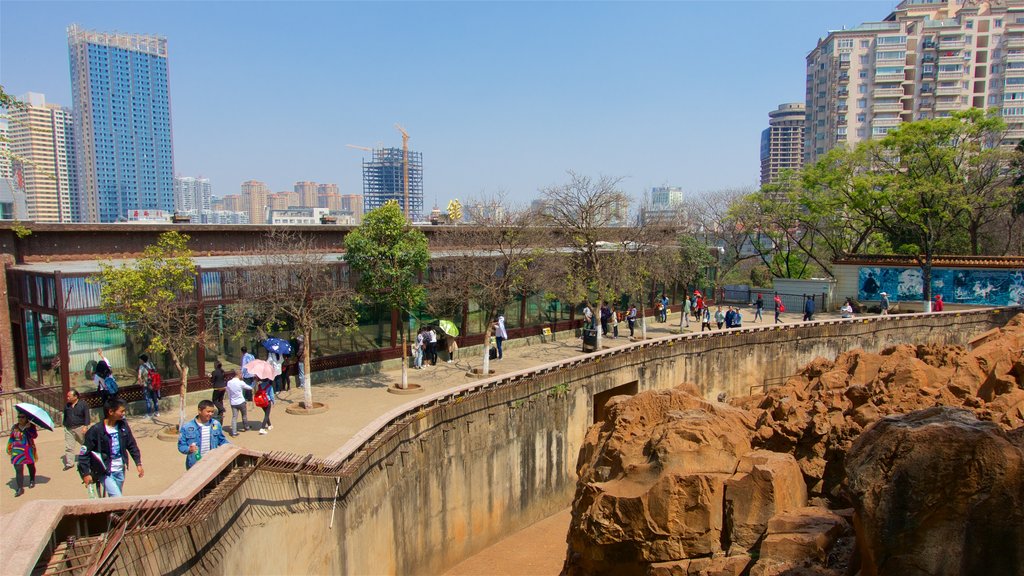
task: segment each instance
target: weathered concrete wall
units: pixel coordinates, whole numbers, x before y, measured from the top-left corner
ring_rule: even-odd
[[[666,389],[687,381],[699,385],[710,400],[722,392],[741,395],[771,379],[785,377],[813,358],[856,348],[876,351],[893,344],[915,342],[963,344],[976,335],[1004,324],[1017,310],[1004,310],[901,316],[747,329],[721,334],[670,336],[560,362],[427,396],[385,414],[324,461],[305,467],[248,470],[227,465],[196,467],[185,476],[191,487],[205,481],[212,487],[206,497],[224,499],[187,530],[179,525],[125,537],[113,566],[122,573],[232,573],[436,574],[513,532],[568,506],[575,488],[577,454],[595,412],[594,396],[635,382],[638,391]],[[28,525],[41,519],[23,518]]]

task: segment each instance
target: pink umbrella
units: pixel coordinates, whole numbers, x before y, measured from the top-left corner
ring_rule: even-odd
[[[261,379],[273,379],[275,376],[275,370],[273,365],[264,360],[256,359],[245,365],[244,368],[250,373]]]

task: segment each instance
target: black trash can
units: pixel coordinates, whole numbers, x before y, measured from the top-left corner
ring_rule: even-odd
[[[584,329],[582,339],[582,352],[593,352],[597,350],[597,329]]]

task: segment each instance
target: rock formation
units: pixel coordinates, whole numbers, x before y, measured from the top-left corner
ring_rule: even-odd
[[[1024,313],[973,342],[975,346],[897,345],[876,354],[855,350],[831,360],[819,358],[778,387],[724,404],[703,401],[692,386],[613,399],[607,408],[608,418],[589,431],[576,468],[579,476],[564,574],[740,575],[856,574],[858,562],[861,574],[1024,574]]]

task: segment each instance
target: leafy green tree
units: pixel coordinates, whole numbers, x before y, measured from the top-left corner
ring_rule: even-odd
[[[859,176],[854,197],[856,210],[873,220],[894,242],[900,251],[913,256],[922,269],[924,302],[927,310],[930,303],[932,262],[936,254],[947,253],[978,252],[980,230],[999,210],[1010,210],[1014,196],[1013,175],[1008,168],[1013,159],[1000,145],[1005,125],[995,113],[972,109],[953,113],[951,117],[907,123],[892,131],[883,139],[862,144],[872,169]]]
[[[426,268],[429,258],[428,242],[423,233],[408,224],[397,202],[391,201],[365,215],[362,224],[345,237],[346,258],[352,270],[358,274],[358,291],[368,300],[388,305],[405,316],[418,309],[425,301],[425,287],[418,282],[419,274]],[[401,389],[408,389],[407,354],[407,323],[403,321],[401,326],[402,374]]]
[[[148,349],[156,354],[168,353],[179,375],[181,384],[179,399],[179,426],[186,421],[186,400],[189,368],[188,359],[206,339],[200,327],[198,301],[195,297],[196,283],[196,270],[191,251],[187,245],[189,236],[176,232],[166,232],[161,235],[156,244],[147,246],[142,256],[133,263],[120,266],[101,264],[99,273],[90,279],[100,286],[100,307],[112,320],[119,319],[127,333],[148,340]]]

